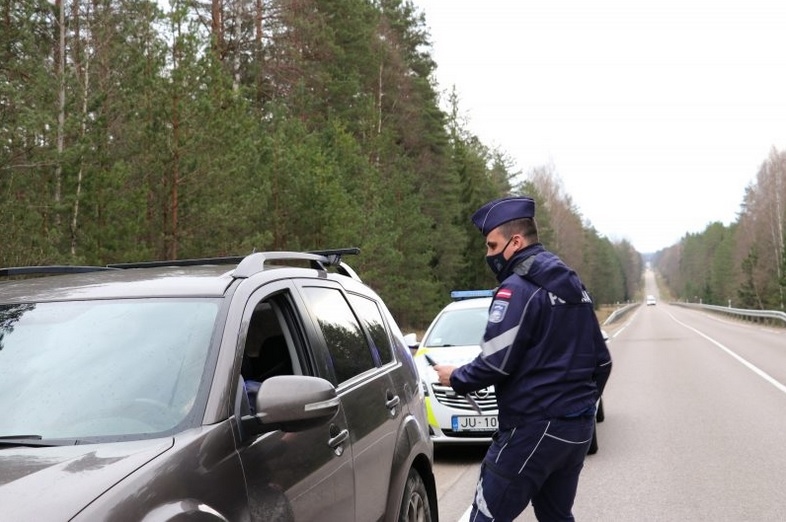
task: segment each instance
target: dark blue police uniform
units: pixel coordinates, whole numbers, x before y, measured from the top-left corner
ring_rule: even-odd
[[[611,359],[595,315],[591,299],[576,273],[537,242],[516,253],[498,272],[499,287],[490,306],[488,322],[480,355],[470,363],[454,370],[450,385],[461,394],[495,385],[499,409],[499,428],[484,459],[470,521],[509,521],[519,515],[531,501],[538,520],[573,520],[572,507],[583,462],[593,435],[595,406],[611,371]],[[477,212],[473,220],[484,235],[503,223],[519,217],[534,217],[534,202],[528,198],[517,198],[518,205],[496,206],[491,202]],[[496,201],[506,203],[514,197]]]

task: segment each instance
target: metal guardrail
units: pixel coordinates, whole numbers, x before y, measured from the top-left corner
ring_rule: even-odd
[[[638,307],[642,303],[634,302],[621,307],[612,312],[603,323],[603,325],[608,325],[614,322],[624,316],[629,312]]]
[[[781,321],[786,325],[786,313],[778,311],[770,310],[741,309],[714,305],[707,305],[695,303],[679,302],[671,302],[670,304],[679,306],[704,310],[731,315],[756,322],[772,322]]]

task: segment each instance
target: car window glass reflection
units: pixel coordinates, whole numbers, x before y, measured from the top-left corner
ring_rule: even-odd
[[[437,347],[444,346],[459,346],[478,345],[482,342],[482,338],[488,318],[488,312],[484,309],[467,309],[444,312],[427,338],[423,342],[423,346]]]
[[[45,438],[90,437],[161,432],[176,427],[190,412],[203,374],[218,304],[209,300],[184,301],[162,299],[38,304],[16,318],[12,328],[4,328],[0,358],[0,429],[0,433],[35,433]]]

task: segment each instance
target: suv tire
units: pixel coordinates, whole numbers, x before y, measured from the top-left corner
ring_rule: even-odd
[[[426,488],[420,475],[416,470],[410,469],[405,488],[399,515],[399,522],[431,522],[432,520],[428,494]]]

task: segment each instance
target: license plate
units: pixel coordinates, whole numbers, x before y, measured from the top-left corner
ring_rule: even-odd
[[[498,419],[496,415],[474,415],[472,416],[452,416],[452,428],[454,432],[469,431],[493,431],[497,429]]]

